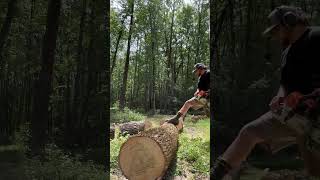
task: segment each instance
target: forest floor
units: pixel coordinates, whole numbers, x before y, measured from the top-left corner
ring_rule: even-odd
[[[169,167],[164,179],[167,180],[209,180],[209,175],[210,153],[209,155],[210,147],[209,148],[210,140],[210,121],[208,117],[202,116],[188,116],[185,120],[183,131],[179,136],[179,141],[178,158],[174,160],[172,164]],[[193,164],[197,163],[191,163],[184,159],[180,158],[179,154],[187,154],[193,155],[193,149],[198,152],[198,148],[204,148],[202,147],[186,147],[182,144],[187,140],[191,141],[195,139],[200,140],[208,144],[207,149],[208,153],[205,161],[206,165],[203,165],[205,169],[201,173],[193,168]],[[146,120],[151,121],[153,127],[159,126],[160,122],[172,116],[173,115],[154,115],[156,116],[147,117]],[[114,169],[111,169],[111,180],[126,180],[126,179],[118,168]]]
[[[24,180],[24,173],[25,175],[24,166],[25,158],[23,153],[17,146],[13,145],[8,145],[6,146],[0,146],[0,171],[1,179],[8,180]]]

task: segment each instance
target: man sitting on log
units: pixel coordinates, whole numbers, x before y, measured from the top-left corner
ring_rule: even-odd
[[[210,84],[210,72],[205,65],[201,63],[197,63],[194,67],[193,73],[194,73],[199,77],[198,80],[197,90],[194,94],[194,97],[193,97],[185,102],[181,109],[179,110],[175,116],[167,120],[166,121],[166,122],[171,123],[175,125],[179,125],[179,118],[182,117],[183,119],[190,107],[196,110],[201,108],[205,106],[207,103],[209,98]]]
[[[211,178],[215,180],[220,180],[232,169],[239,167],[242,162],[247,158],[257,143],[267,143],[271,146],[278,141],[292,137],[295,143],[297,143],[303,157],[308,174],[316,176],[320,176],[320,129],[319,103],[320,73],[320,58],[319,54],[320,40],[320,28],[316,27],[309,27],[306,17],[303,11],[299,8],[288,6],[280,6],[271,12],[268,17],[273,25],[265,30],[264,34],[268,34],[281,43],[283,47],[287,47],[283,51],[281,60],[282,61],[280,87],[278,93],[272,100],[270,104],[270,111],[253,121],[243,127],[236,138],[223,154],[222,156],[218,158],[211,170]]]

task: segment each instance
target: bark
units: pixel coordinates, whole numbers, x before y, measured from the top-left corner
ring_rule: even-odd
[[[141,121],[139,122],[132,122],[124,123],[119,125],[120,131],[121,134],[124,135],[128,134],[132,135],[137,134],[142,131],[144,131],[145,127],[145,122]]]
[[[45,145],[47,141],[47,137],[49,117],[49,102],[52,89],[52,78],[55,52],[57,35],[58,31],[61,2],[60,0],[50,0],[48,4],[48,10],[46,30],[44,34],[41,61],[41,68],[38,79],[36,80],[35,85],[34,103],[33,116],[31,124],[32,135],[31,148],[34,155],[39,155],[43,154]]]

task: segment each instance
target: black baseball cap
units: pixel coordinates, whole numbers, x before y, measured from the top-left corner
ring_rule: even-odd
[[[206,69],[206,66],[205,65],[201,63],[198,63],[194,65],[194,70],[192,72],[194,73],[196,70],[201,69]]]
[[[269,19],[271,25],[263,31],[263,35],[267,35],[270,34],[271,31],[279,25],[282,24],[284,24],[283,20],[285,15],[289,13],[293,14],[296,17],[301,21],[305,20],[307,19],[303,19],[303,11],[299,8],[292,6],[284,6],[284,5],[276,8],[268,15],[268,19]]]

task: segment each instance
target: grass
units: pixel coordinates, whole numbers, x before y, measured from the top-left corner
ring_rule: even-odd
[[[117,136],[115,138],[110,141],[110,167],[111,171],[118,168],[118,157],[120,149],[122,144],[127,140],[128,136],[125,137]]]
[[[27,179],[38,180],[49,180],[53,179],[70,180],[105,180],[107,176],[107,173],[102,165],[89,161],[84,160],[83,156],[77,155],[72,155],[69,153],[53,144],[48,144],[45,149],[45,160],[41,160],[36,157],[28,157],[24,154],[29,150],[30,134],[30,129],[28,124],[21,127],[19,132],[16,133],[15,138],[15,143],[11,145],[5,146],[0,146],[0,160],[1,158],[0,169],[1,179],[14,180],[23,180]]]
[[[145,119],[147,117],[142,114],[133,110],[127,109],[129,108],[124,108],[123,112],[122,110],[121,112],[117,106],[113,107],[111,109],[110,119],[111,123],[122,123],[132,121],[141,121]]]
[[[193,123],[188,119],[185,120],[184,128],[184,132],[179,135],[179,148],[177,154],[178,160],[177,171],[178,169],[177,175],[180,169],[187,169],[192,172],[195,173],[205,174],[209,174],[210,160],[210,122],[209,117],[198,121],[197,123]]]
[[[68,153],[66,153],[55,145],[51,144],[46,147],[46,156],[47,160],[43,161],[36,158],[27,159],[26,164],[26,172],[28,179],[52,179],[75,180],[84,180],[88,179],[93,180],[104,180],[107,176],[107,172],[105,172],[104,167],[101,165],[96,164],[92,161],[82,161],[79,155],[74,156]]]

